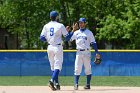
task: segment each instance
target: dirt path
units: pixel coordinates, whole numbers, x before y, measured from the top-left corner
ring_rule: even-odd
[[[0,86],[0,93],[140,93],[140,87],[111,87],[105,86],[107,87],[101,86],[93,86],[92,85],[91,90],[84,90],[82,86],[79,87],[79,90],[75,91],[74,89],[73,91],[73,86],[61,86],[61,90],[57,91],[51,91],[49,87],[47,86]]]

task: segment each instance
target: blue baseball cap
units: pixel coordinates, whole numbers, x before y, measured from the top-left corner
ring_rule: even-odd
[[[80,17],[79,22],[86,22],[86,18],[81,18]]]
[[[55,11],[51,11],[50,13],[50,17],[57,17],[58,15],[59,14]]]

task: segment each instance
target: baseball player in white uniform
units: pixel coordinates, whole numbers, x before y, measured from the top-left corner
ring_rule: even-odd
[[[47,47],[48,56],[52,72],[53,72],[52,75],[51,80],[49,82],[49,87],[53,90],[60,90],[60,86],[58,81],[58,77],[59,73],[60,72],[62,68],[63,58],[63,52],[62,39],[62,35],[67,39],[71,37],[71,36],[68,32],[63,24],[59,23],[56,21],[58,17],[58,13],[56,11],[52,11],[51,13],[50,11],[50,17],[51,21],[45,25],[44,26],[40,36],[40,40],[43,41],[47,41],[48,43],[48,49]],[[54,81],[56,86],[55,88],[54,83]]]
[[[92,32],[86,28],[86,19],[84,18],[80,18],[79,21],[79,25],[80,29],[74,32],[74,33],[72,32],[70,33],[73,33],[72,37],[71,36],[71,40],[75,40],[76,42],[76,48],[77,50],[75,62],[75,68],[74,72],[75,78],[75,82],[74,89],[77,90],[78,90],[78,82],[80,75],[80,74],[82,70],[82,66],[84,65],[85,71],[86,76],[87,74],[87,78],[86,87],[85,85],[84,89],[90,89],[91,74],[92,74],[91,70],[91,66],[90,61],[91,63],[91,58],[90,45],[95,49],[95,53],[98,53],[98,51],[95,39]]]

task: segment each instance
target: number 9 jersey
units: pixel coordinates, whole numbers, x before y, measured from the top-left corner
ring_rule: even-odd
[[[42,32],[41,31],[41,36],[45,37],[48,43],[48,44],[53,45],[61,44],[62,42],[62,34],[65,38],[68,34],[68,33],[64,25],[55,21],[50,21],[49,23],[44,26]]]

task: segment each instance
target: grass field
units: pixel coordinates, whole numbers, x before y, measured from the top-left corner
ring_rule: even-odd
[[[92,77],[92,80],[91,85],[94,86],[127,86],[140,87],[140,76],[96,76]],[[49,76],[0,76],[0,86],[45,86],[47,85],[50,78]],[[63,76],[59,77],[60,79],[61,85],[66,86],[73,86],[74,82],[73,77],[71,76]],[[85,85],[86,79],[86,77],[82,76],[81,76],[79,81],[79,85]]]

